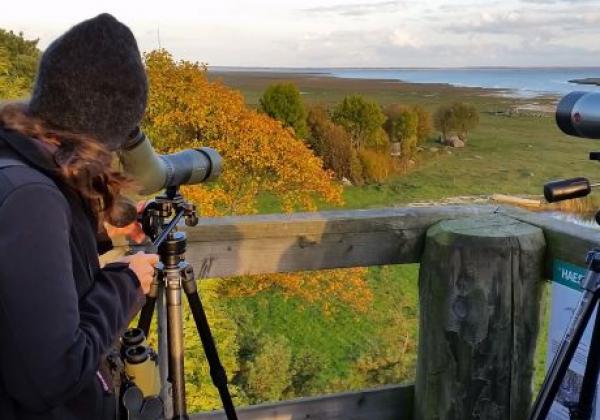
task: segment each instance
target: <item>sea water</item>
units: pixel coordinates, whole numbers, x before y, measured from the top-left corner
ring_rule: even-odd
[[[600,91],[600,86],[574,84],[569,81],[576,79],[600,78],[600,68],[425,68],[421,69],[331,69],[328,73],[334,77],[349,78],[395,80],[416,83],[445,83],[456,86],[490,88],[501,89],[518,96],[563,95],[574,90]]]
[[[464,68],[335,68],[252,68],[210,67],[214,71],[237,71],[312,74],[327,75],[340,78],[374,79],[418,83],[441,83],[455,86],[503,89],[505,94],[513,96],[530,97],[545,95],[561,96],[574,90],[593,91],[600,91],[600,87],[592,85],[580,85],[569,82],[575,79],[600,78],[600,67],[574,67],[538,68],[534,67],[526,68],[513,68],[509,67],[497,68],[486,67]]]

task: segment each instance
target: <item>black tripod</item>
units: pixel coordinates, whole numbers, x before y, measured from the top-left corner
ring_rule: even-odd
[[[183,327],[181,289],[185,292],[210,368],[211,378],[220,395],[226,415],[229,420],[238,420],[227,385],[226,373],[220,361],[205,313],[198,293],[192,266],[185,261],[186,237],[184,232],[177,231],[177,225],[183,217],[187,226],[195,226],[198,222],[195,206],[184,199],[175,187],[167,189],[166,194],[158,197],[147,205],[142,215],[142,226],[144,231],[152,240],[161,259],[151,289],[141,313],[138,326],[147,336],[157,299],[165,298],[166,306],[168,365],[168,381],[171,385],[172,419],[187,419],[185,389]],[[159,318],[165,315],[159,304]]]
[[[595,322],[584,375],[578,402],[569,407],[571,419],[580,420],[587,420],[591,418],[593,405],[600,368],[600,250],[593,250],[587,256],[588,271],[581,285],[584,290],[583,294],[552,362],[540,392],[529,417],[530,420],[540,420],[545,419],[551,407],[594,310],[598,308]]]

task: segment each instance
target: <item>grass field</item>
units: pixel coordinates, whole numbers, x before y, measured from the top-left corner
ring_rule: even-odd
[[[375,81],[334,79],[318,75],[301,75],[237,72],[210,75],[241,91],[249,104],[256,105],[258,98],[268,84],[289,79],[298,85],[307,103],[335,103],[348,94],[359,93],[376,100],[383,105],[394,102],[405,104],[419,103],[431,111],[440,104],[459,100],[475,104],[481,112],[481,125],[472,132],[465,150],[443,148],[433,139],[423,145],[414,169],[407,174],[393,178],[382,184],[345,188],[345,208],[392,207],[414,202],[434,201],[457,196],[490,195],[494,193],[540,195],[544,183],[552,179],[580,176],[594,177],[599,168],[587,160],[588,152],[594,150],[596,143],[590,140],[568,138],[556,128],[552,114],[547,112],[557,98],[517,99],[480,89],[456,88],[445,85],[420,85]],[[325,316],[317,309],[292,299],[285,299],[276,292],[262,293],[255,297],[229,300],[228,305],[232,315],[243,313],[265,334],[287,336],[293,354],[300,354],[308,349],[316,350],[323,355],[322,386],[318,392],[339,391],[338,382],[351,389],[354,383],[343,380],[349,376],[357,359],[371,344],[381,341],[380,330],[400,315],[411,343],[412,353],[406,356],[405,379],[410,381],[413,376],[418,324],[417,265],[369,269],[368,280],[375,297],[371,310],[366,314],[358,315],[349,309],[339,308],[335,315]],[[536,384],[540,383],[545,357],[549,292],[546,291],[542,304],[545,314],[537,357]],[[278,204],[264,196],[260,207],[262,212],[279,212]],[[546,110],[508,115],[509,109],[531,106]]]
[[[496,193],[541,195],[543,185],[547,180],[576,176],[588,176],[592,178],[600,171],[598,164],[588,161],[588,152],[600,147],[600,143],[592,140],[571,138],[561,133],[555,124],[553,114],[548,112],[524,112],[518,115],[506,116],[507,110],[532,106],[545,110],[552,109],[557,98],[546,97],[531,99],[522,99],[498,96],[498,92],[474,88],[457,88],[446,85],[424,84],[405,84],[386,81],[341,79],[312,75],[240,72],[216,73],[213,77],[241,91],[250,105],[256,105],[260,94],[269,84],[282,81],[291,81],[297,84],[307,104],[322,103],[331,105],[341,100],[346,94],[359,93],[377,101],[383,105],[391,103],[420,104],[432,112],[441,104],[463,101],[476,105],[480,112],[481,124],[471,133],[466,149],[450,149],[441,147],[434,139],[423,145],[425,149],[418,157],[419,163],[412,172],[379,185],[347,188],[345,192],[345,208],[389,207],[411,202],[432,200],[461,195],[487,195]],[[265,199],[262,211],[278,211],[271,201]],[[431,148],[437,148],[438,152],[430,152]]]

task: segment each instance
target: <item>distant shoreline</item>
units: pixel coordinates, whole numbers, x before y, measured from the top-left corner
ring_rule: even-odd
[[[582,85],[591,85],[600,86],[600,78],[585,78],[583,79],[577,79],[569,80],[569,83],[577,84]]]
[[[291,72],[294,73],[328,73],[329,71],[346,70],[599,70],[600,66],[530,66],[526,67],[512,66],[478,66],[456,67],[362,67],[282,67],[240,66],[209,66],[208,67],[210,71],[221,71],[260,72],[264,71],[268,72],[281,73]]]
[[[256,67],[210,67],[208,71],[225,76],[250,77],[286,77],[290,78],[317,77],[333,79],[370,80],[375,82],[392,83],[402,83],[414,85],[446,85],[458,88],[466,88],[483,89],[501,96],[532,99],[546,97],[561,97],[575,89],[574,82],[590,86],[589,90],[595,90],[600,84],[600,78],[594,77],[600,74],[600,67],[529,67],[525,68],[511,67],[430,68],[288,68]]]
[[[256,84],[263,85],[285,81],[290,81],[301,85],[307,83],[318,86],[322,89],[347,87],[349,91],[371,89],[380,90],[396,90],[404,91],[409,90],[418,90],[427,95],[435,95],[439,91],[453,91],[457,93],[484,97],[488,96],[527,101],[536,100],[556,102],[561,95],[557,93],[540,93],[534,96],[520,94],[515,89],[477,86],[463,86],[445,82],[415,82],[399,79],[352,77],[340,77],[331,73],[315,71],[311,72],[293,71],[280,71],[276,69],[269,69],[229,68],[225,70],[209,68],[208,73],[211,78],[221,79],[227,84],[233,87],[239,87]]]

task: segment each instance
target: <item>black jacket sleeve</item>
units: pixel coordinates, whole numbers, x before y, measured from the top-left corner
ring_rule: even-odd
[[[112,264],[98,273],[94,285],[84,297],[78,299],[73,277],[69,243],[70,215],[68,204],[59,189],[40,183],[24,185],[11,192],[0,207],[0,375],[6,390],[12,398],[31,411],[43,411],[61,404],[75,395],[91,380],[98,368],[100,359],[113,343],[143,298],[136,276],[129,268]]]

